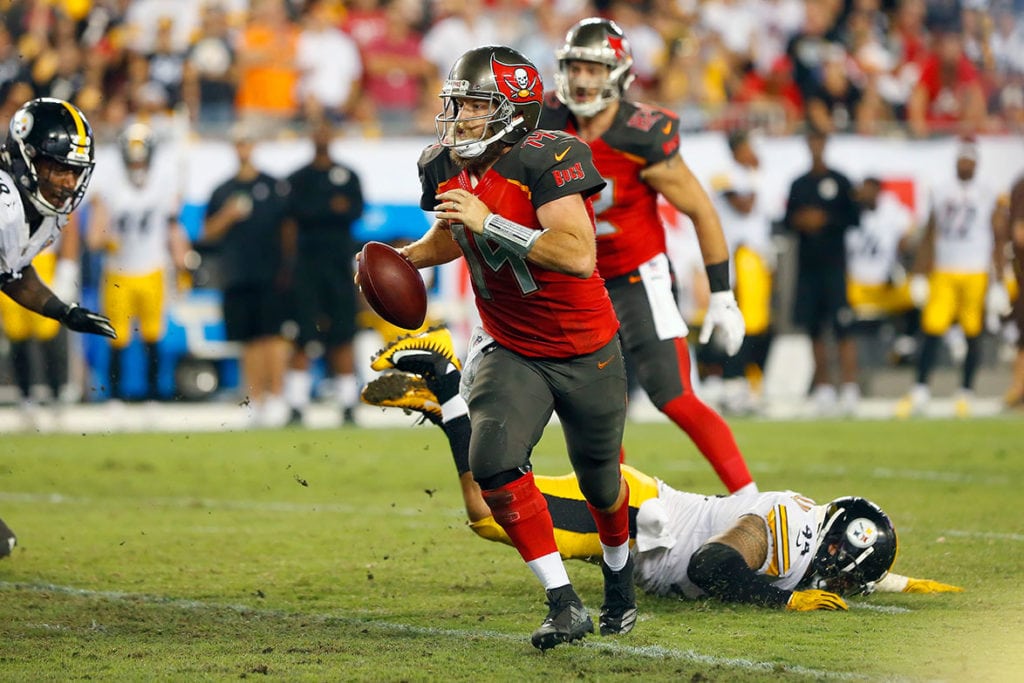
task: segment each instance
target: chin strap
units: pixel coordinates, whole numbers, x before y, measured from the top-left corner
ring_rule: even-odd
[[[507,134],[523,123],[522,115],[514,118],[501,130],[488,138],[479,140],[463,145],[459,145],[453,146],[460,157],[467,158],[474,158],[481,155],[486,149],[491,144]]]

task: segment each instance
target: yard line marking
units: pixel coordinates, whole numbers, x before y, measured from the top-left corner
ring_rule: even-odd
[[[880,479],[888,479],[920,481],[929,481],[945,483],[968,483],[990,485],[1005,485],[1009,483],[1009,478],[1003,475],[978,475],[958,472],[904,469],[897,469],[882,467],[877,467],[867,471],[870,476]],[[813,466],[808,468],[812,473],[834,476],[841,476],[849,474],[854,468],[839,466]],[[861,469],[857,473],[864,473]]]
[[[337,503],[304,503],[276,501],[226,500],[217,499],[182,497],[144,497],[140,498],[120,497],[105,497],[101,500],[88,497],[70,496],[55,492],[49,493],[0,492],[0,501],[23,503],[39,503],[59,505],[93,505],[99,503],[108,504],[112,502],[119,502],[131,504],[202,510],[216,509],[289,513],[315,513],[320,512],[346,514],[358,513],[363,514],[372,513],[374,508]],[[377,509],[389,515],[418,516],[422,514],[422,507],[388,507],[383,506]]]
[[[0,590],[17,590],[37,592],[52,592],[75,596],[167,606],[184,610],[215,611],[223,610],[272,618],[284,618],[289,617],[318,620],[326,624],[337,624],[375,628],[387,632],[454,638],[462,642],[469,638],[485,638],[517,643],[526,643],[525,636],[490,630],[464,630],[429,627],[371,619],[255,608],[243,605],[213,603],[183,598],[164,597],[141,593],[92,590],[46,583],[24,583],[0,581]],[[664,659],[669,658],[702,665],[719,666],[771,674],[787,672],[819,679],[838,680],[868,680],[869,676],[855,673],[813,669],[797,665],[785,665],[774,662],[759,662],[741,658],[720,657],[687,650],[680,650],[659,646],[632,646],[606,641],[585,640],[578,646],[608,651],[622,655]]]
[[[850,602],[847,604],[853,609],[863,610],[891,614],[904,614],[911,613],[914,611],[908,608],[890,605],[880,605],[868,603]]]
[[[951,536],[967,538],[977,538],[999,540],[1007,540],[1020,542],[1024,540],[1024,534],[996,532],[988,532],[957,530],[945,530],[945,534]]]

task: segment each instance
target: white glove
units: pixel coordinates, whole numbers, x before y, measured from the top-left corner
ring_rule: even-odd
[[[78,300],[79,285],[78,281],[79,275],[79,264],[70,259],[59,259],[56,265],[54,277],[51,289],[56,296],[61,300],[65,302],[72,302]]]
[[[930,290],[928,276],[921,274],[915,274],[911,276],[909,283],[909,292],[911,300],[916,308],[922,308],[927,302]]]
[[[725,351],[729,356],[733,356],[740,350],[745,334],[745,321],[739,309],[732,291],[727,290],[712,293],[699,338],[700,344],[706,344],[710,339],[715,328],[720,330],[721,338]]]
[[[1008,291],[1002,283],[998,282],[993,282],[989,287],[987,292],[985,305],[986,307],[986,326],[989,331],[996,334],[1002,327],[1002,318],[1007,315],[1012,311],[1012,307]]]

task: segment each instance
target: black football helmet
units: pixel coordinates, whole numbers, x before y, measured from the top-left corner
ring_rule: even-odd
[[[151,128],[145,123],[138,122],[130,125],[122,132],[118,139],[118,144],[130,181],[137,186],[141,187],[145,184],[155,148],[155,139]]]
[[[442,87],[443,111],[435,117],[435,128],[440,145],[452,149],[459,157],[470,158],[480,156],[493,142],[514,143],[537,126],[543,102],[543,83],[536,67],[518,51],[504,46],[482,46],[467,51],[455,63]],[[490,102],[490,112],[476,119],[484,119],[487,124],[478,139],[458,141],[456,134],[457,124],[474,119],[459,119],[460,99],[478,99]]]
[[[568,30],[563,47],[555,51],[560,70],[555,74],[556,96],[577,116],[592,116],[603,110],[612,102],[621,98],[634,78],[631,69],[633,62],[630,46],[621,29],[614,21],[600,18],[588,18],[579,22]],[[574,83],[569,75],[569,65],[571,61],[595,62],[609,67],[608,76],[600,83]],[[571,94],[575,87],[597,88],[601,90],[594,99],[584,102],[577,101]]]
[[[848,596],[872,592],[875,583],[885,576],[893,564],[896,556],[898,543],[895,529],[889,517],[875,504],[861,497],[842,497],[827,504],[817,550],[804,584],[808,587],[821,589]]]
[[[70,214],[79,204],[84,196],[95,164],[95,148],[93,132],[84,114],[74,104],[54,98],[36,98],[22,105],[11,118],[7,139],[0,151],[5,165],[10,171],[20,190],[43,215],[50,216]],[[66,188],[54,182],[49,173],[57,166],[76,170],[77,182],[73,188]]]

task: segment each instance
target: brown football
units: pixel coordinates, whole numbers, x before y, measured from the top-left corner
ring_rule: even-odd
[[[416,329],[422,326],[426,316],[427,300],[425,285],[419,272],[409,260],[392,247],[381,242],[370,241],[363,247],[358,267],[360,288],[369,306],[385,320],[404,329]]]

